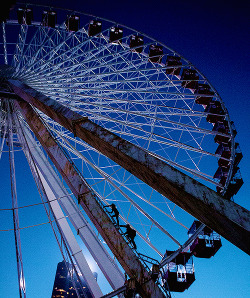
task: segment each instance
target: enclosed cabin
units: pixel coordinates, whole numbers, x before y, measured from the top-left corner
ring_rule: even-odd
[[[153,63],[161,63],[163,55],[163,47],[159,45],[156,45],[152,44],[151,46],[150,44],[149,55],[149,61]]]
[[[221,143],[218,147],[215,152],[215,154],[220,156],[219,160],[218,158],[218,163],[219,167],[223,167],[227,168],[229,166],[231,155],[231,142],[227,142],[229,143]]]
[[[54,28],[55,28],[56,20],[57,15],[55,11],[43,11],[42,20],[43,27],[44,26]]]
[[[199,78],[198,74],[197,74],[196,70],[192,69],[184,69],[181,76],[182,83],[182,87],[187,88],[193,90],[197,89]]]
[[[91,20],[89,24],[88,30],[88,34],[90,37],[100,34],[102,29],[102,25],[101,21],[95,20]]]
[[[230,121],[232,132],[233,136],[235,137],[237,135],[237,131],[235,127],[235,125],[233,121]]]
[[[80,17],[77,15],[71,15],[67,17],[66,23],[66,27],[68,31],[75,32],[79,30],[80,21]]]
[[[226,191],[224,195],[223,194],[224,198],[229,199],[234,195],[236,195],[239,190],[242,186],[244,182],[243,181],[240,171],[239,167],[235,166],[233,170],[232,177],[229,183]],[[224,187],[226,183],[229,171],[229,169],[228,168],[224,168],[219,166],[214,176],[214,178],[220,179],[220,186],[216,186],[218,187],[216,188],[218,193],[222,193]]]
[[[228,142],[219,144],[218,148],[216,149],[215,154],[220,156],[219,161],[218,159],[218,164],[220,167],[224,167],[227,168],[229,164],[229,160],[230,160],[232,154],[231,151],[231,141]],[[234,156],[234,167],[237,167],[243,157],[243,155],[238,142],[235,143]]]
[[[229,183],[226,191],[224,195],[224,196],[226,199],[230,199],[232,196],[236,195],[239,190],[242,186],[244,182],[243,181],[240,171],[239,167],[234,167],[233,174],[233,176]]]
[[[239,163],[243,157],[243,155],[239,145],[240,144],[236,142],[235,145],[235,156],[234,165],[237,166],[239,165]]]
[[[110,30],[109,42],[115,44],[116,44],[122,43],[123,32],[123,28],[116,26],[117,27],[112,27]]]
[[[218,132],[214,139],[215,143],[222,144],[222,143],[226,144],[230,142],[229,141],[231,137],[229,133],[230,133],[229,126],[227,121],[221,119],[221,120],[216,122],[213,127],[212,131],[217,132]]]
[[[221,186],[217,186],[217,193],[221,193],[226,183],[229,172],[230,166],[231,161],[232,162],[233,158],[231,150],[231,141],[223,143],[221,143],[218,147],[215,153],[221,157],[218,160],[218,168],[216,172],[215,173],[214,178],[219,180]],[[240,173],[238,165],[243,157],[243,155],[240,148],[239,143],[235,143],[235,147],[233,151],[234,153],[234,161],[233,165],[232,178],[224,195],[225,198],[229,199],[234,195],[236,194],[243,184],[243,180]]]
[[[219,183],[220,185],[216,187],[217,192],[220,193],[221,193],[226,183],[228,176],[229,170],[229,166],[225,167],[219,166],[214,175],[214,178],[219,180]]]
[[[167,57],[166,64],[166,74],[170,75],[174,75],[178,76],[180,74],[182,62],[181,61],[181,57],[176,56],[172,56],[168,55]]]
[[[136,35],[132,35],[130,39],[130,48],[134,51],[140,53],[143,51],[143,45],[144,43],[143,36]]]
[[[201,258],[209,258],[215,255],[215,254],[219,249],[222,246],[221,241],[221,236],[211,229],[209,227],[205,226],[203,230],[198,234],[197,238],[195,238],[190,247],[190,250],[192,254],[196,257]],[[193,236],[202,223],[196,220],[195,220],[189,230],[188,233],[189,238]]]
[[[163,269],[163,274],[162,279],[163,283],[168,283],[168,287],[170,291],[178,292],[182,292],[189,288],[192,283],[194,282],[195,278],[193,259],[192,254],[188,252],[181,252],[170,262],[165,265]],[[163,260],[175,252],[173,251],[166,251]]]
[[[205,106],[210,105],[208,104],[212,101],[214,94],[214,93],[211,89],[210,91],[210,86],[206,84],[199,84],[198,83],[197,88],[195,91],[196,99],[195,97],[195,102],[198,104]]]
[[[224,119],[225,114],[224,110],[223,110],[220,102],[218,101],[211,101],[207,106],[205,109],[205,112],[208,113],[206,120],[210,123],[215,123]]]
[[[33,19],[33,13],[32,9],[28,8],[18,8],[17,11],[17,15],[18,23],[22,25],[23,24],[27,25],[31,25],[31,23]]]

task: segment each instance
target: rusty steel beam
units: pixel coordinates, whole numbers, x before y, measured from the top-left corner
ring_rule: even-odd
[[[21,113],[54,164],[85,211],[107,244],[130,278],[132,278],[136,280],[138,287],[138,292],[144,297],[151,297],[160,298],[165,296],[161,290],[151,278],[150,274],[141,262],[138,256],[123,238],[119,231],[115,226],[110,218],[104,210],[102,204],[79,173],[74,164],[64,152],[45,125],[40,117],[31,106],[28,102],[21,100],[15,102],[15,105]]]
[[[140,148],[105,129],[59,103],[28,86],[19,81],[9,80],[14,92],[26,101],[30,103],[56,121],[80,138],[92,146],[153,188],[199,220],[217,232],[232,243],[250,255],[250,212],[232,201],[226,200],[214,191],[192,178],[169,165]]]

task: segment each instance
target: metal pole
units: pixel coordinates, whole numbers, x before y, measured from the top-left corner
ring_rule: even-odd
[[[9,153],[10,173],[11,187],[12,203],[13,217],[14,227],[15,245],[16,249],[17,269],[18,273],[19,291],[20,298],[26,298],[26,292],[24,275],[23,266],[21,246],[21,242],[19,224],[18,206],[17,199],[16,183],[15,170],[14,152],[13,139],[13,123],[12,112],[13,110],[11,106],[11,102],[5,101],[7,108],[8,117],[7,115],[8,127],[8,132],[7,130],[8,139]]]

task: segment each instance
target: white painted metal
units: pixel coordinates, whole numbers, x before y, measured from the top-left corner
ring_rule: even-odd
[[[81,249],[76,240],[74,235],[60,206],[57,200],[58,198],[53,192],[47,182],[48,177],[45,178],[44,174],[42,171],[43,165],[39,164],[36,164],[38,174],[40,178],[49,201],[50,206],[54,214],[54,216],[67,243],[70,250],[71,254],[75,260],[80,272],[84,278],[92,294],[96,297],[101,297],[102,293],[98,284],[94,277],[94,276],[85,258]],[[37,146],[29,142],[29,138],[27,138],[27,128],[26,130],[25,137],[27,141],[28,148],[23,150],[25,150],[27,156],[31,155],[33,160],[38,161],[34,158],[33,154],[36,150]],[[28,159],[31,168],[34,168],[34,165],[30,161],[30,159]],[[23,136],[19,136],[21,140]]]
[[[17,41],[15,54],[13,56],[12,66],[16,66],[16,71],[20,70],[19,69],[20,64],[20,60],[22,60],[22,56],[25,45],[28,28],[28,25],[24,24],[23,23],[20,27],[20,31],[18,37],[18,41]]]
[[[95,298],[101,297],[102,293],[100,288],[89,266],[85,257],[84,256],[82,251],[75,238],[73,233],[70,228],[69,224],[68,224],[65,216],[60,207],[56,197],[50,188],[45,178],[42,173],[38,170],[41,180],[50,203],[51,208],[59,225],[63,235],[70,249],[72,255],[76,262],[78,268],[83,277],[87,284],[89,289]]]
[[[79,235],[87,247],[89,251],[95,260],[105,276],[114,290],[120,287],[124,284],[125,279],[124,275],[119,268],[116,263],[112,259],[104,247],[87,221],[83,216],[78,207],[75,203],[72,198],[67,191],[52,167],[47,161],[46,158],[27,128],[23,125],[23,130],[27,143],[32,150],[32,154],[33,158],[47,183],[49,188],[53,193],[53,197],[57,200],[63,209],[66,215],[69,219],[77,231],[79,231]]]
[[[8,63],[7,49],[6,44],[6,37],[5,24],[6,23],[2,22],[3,38],[4,55],[4,61],[7,66]]]
[[[7,117],[7,125],[8,123],[7,129],[9,152],[10,173],[11,187],[12,208],[13,218],[14,230],[15,242],[16,254],[17,264],[19,292],[20,298],[26,298],[26,290],[24,273],[23,266],[23,262],[21,245],[21,241],[19,223],[18,203],[17,198],[16,182],[15,165],[14,148],[13,143],[13,123],[14,119],[12,118],[12,114],[10,113],[11,107],[10,108],[11,102],[5,102],[7,109],[8,116]]]

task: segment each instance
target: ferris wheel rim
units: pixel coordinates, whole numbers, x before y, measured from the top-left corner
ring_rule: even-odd
[[[187,60],[175,51],[174,51],[168,47],[164,44],[152,38],[127,26],[123,26],[122,24],[102,18],[97,17],[83,12],[78,11],[74,11],[73,13],[77,13],[82,14],[87,16],[92,17],[109,22],[110,24],[109,28],[110,27],[115,25],[118,26],[122,26],[130,30],[135,33],[143,34],[143,36],[146,36],[151,40],[161,45],[165,48],[169,50],[180,57],[187,62],[188,67],[189,67],[196,70],[206,81],[209,85],[212,89],[213,88],[212,86],[204,76]],[[216,96],[222,103],[222,101],[217,92],[216,91]],[[65,10],[71,13],[73,12],[70,10],[65,9]],[[39,26],[40,25],[39,23],[35,24],[35,25]],[[163,64],[159,63],[159,65],[164,66]],[[147,57],[147,56],[145,52],[145,57]],[[41,5],[41,7],[45,7],[43,6]],[[61,27],[60,29],[62,29]]]
[[[182,60],[187,62],[186,66],[193,70],[197,71],[198,74],[202,77],[202,81],[205,81],[215,93],[217,99],[222,105],[225,112],[226,108],[224,103],[220,97],[218,93],[204,75],[197,69],[187,60],[182,56],[168,47],[164,44],[142,33],[131,28],[115,22],[101,18],[97,17],[99,19],[110,22],[111,23],[110,27],[115,25],[117,26],[121,26],[130,30],[136,34],[137,33],[141,34],[146,37],[158,44],[163,46],[166,50],[167,49],[172,52],[179,57],[181,57]],[[234,136],[232,131],[231,122],[228,114],[226,111],[226,117],[230,128],[231,140],[232,158],[233,158],[231,162],[233,165],[234,161],[234,153],[233,155],[234,149]],[[232,165],[230,169],[231,172],[227,181],[227,185],[228,184],[232,174]],[[157,64],[160,65],[162,69],[166,66],[162,63]],[[83,14],[82,12],[74,11],[74,13],[78,13]],[[88,14],[84,14],[91,17],[96,17]],[[147,59],[147,55],[145,52],[145,59]],[[65,10],[70,12],[70,10],[65,9]],[[226,184],[224,189],[224,191],[227,186]],[[157,67],[151,67],[154,69]],[[195,238],[196,235],[192,236]],[[166,53],[163,55],[167,55]],[[43,7],[45,6],[40,5]],[[100,116],[99,121],[101,118]],[[36,25],[39,26],[39,24]],[[60,85],[59,82],[58,85]],[[117,89],[116,92],[118,92]],[[66,29],[61,29],[64,30]]]

